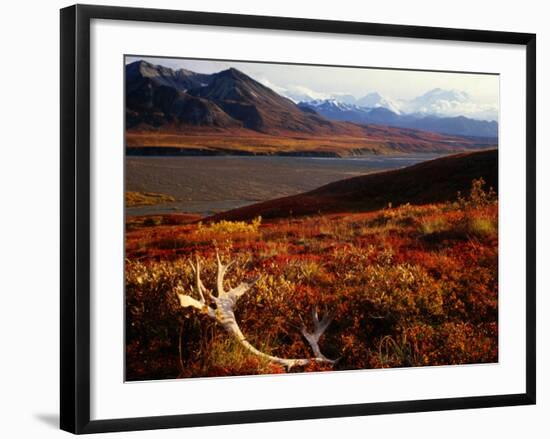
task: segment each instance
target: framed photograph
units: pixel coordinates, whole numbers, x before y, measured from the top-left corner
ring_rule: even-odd
[[[74,433],[87,433],[535,404],[535,38],[533,34],[195,12],[76,5],[61,10],[61,428]]]

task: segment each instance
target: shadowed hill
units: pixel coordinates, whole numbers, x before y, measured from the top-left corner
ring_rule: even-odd
[[[457,192],[468,193],[472,180],[482,177],[488,185],[498,191],[498,159],[497,150],[484,151],[460,154],[436,159],[405,168],[356,177],[331,183],[306,193],[267,201],[228,211],[212,216],[207,220],[246,220],[259,216],[268,219],[324,213],[332,213],[376,210],[385,207],[391,202],[394,207],[405,203],[423,204],[456,200]]]

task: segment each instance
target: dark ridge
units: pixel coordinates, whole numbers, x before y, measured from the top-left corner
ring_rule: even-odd
[[[394,206],[410,203],[418,205],[456,200],[458,190],[465,194],[470,190],[472,180],[482,177],[489,186],[498,192],[498,155],[497,150],[478,151],[449,156],[428,161],[409,167],[351,178],[331,183],[306,193],[267,201],[228,211],[212,216],[207,220],[247,220],[259,216],[268,219],[329,213],[371,211],[386,207],[390,202]]]

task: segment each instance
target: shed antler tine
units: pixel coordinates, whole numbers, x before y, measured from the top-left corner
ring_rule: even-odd
[[[319,323],[318,314],[317,305],[315,305],[312,309],[312,319],[315,326]]]
[[[256,276],[251,282],[242,282],[236,287],[225,291],[223,285],[225,272],[234,262],[230,261],[227,265],[223,265],[218,251],[216,248],[217,274],[216,282],[218,297],[214,296],[204,286],[200,277],[200,263],[197,254],[196,259],[196,267],[189,261],[195,272],[197,288],[202,301],[195,300],[190,296],[177,293],[182,307],[192,307],[200,310],[216,321],[231,335],[250,352],[260,357],[284,366],[289,370],[296,366],[304,366],[315,362],[333,364],[335,363],[323,355],[320,350],[318,343],[320,337],[328,324],[325,316],[320,323],[316,305],[312,310],[312,317],[314,325],[314,333],[309,333],[302,318],[300,317],[302,323],[301,332],[313,351],[315,358],[287,359],[267,354],[258,350],[247,340],[239,326],[235,316],[234,309],[239,298],[253,287],[260,280],[261,275]],[[209,303],[205,303],[203,292],[209,297]],[[215,304],[215,309],[211,307],[210,301]]]

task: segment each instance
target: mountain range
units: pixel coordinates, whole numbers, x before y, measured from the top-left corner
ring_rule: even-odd
[[[358,98],[350,93],[324,93],[315,91],[303,86],[290,86],[286,88],[277,86],[264,79],[264,83],[282,95],[292,99],[295,103],[314,101],[335,101],[345,104],[351,104],[361,107],[372,108],[381,107],[386,108],[398,114],[412,114],[441,117],[448,117],[463,116],[477,120],[496,121],[498,117],[498,107],[493,104],[478,102],[467,93],[456,89],[433,88],[418,96],[408,99],[393,99],[374,91]]]
[[[141,60],[126,65],[126,138],[128,147],[182,147],[199,151],[213,151],[249,153],[326,153],[341,155],[370,152],[414,152],[453,151],[483,147],[496,144],[493,140],[473,139],[438,133],[436,129],[399,125],[406,117],[382,106],[370,108],[333,101],[303,102],[299,105],[233,67],[210,75],[183,69],[173,69]],[[373,94],[366,96],[364,102],[370,104],[376,100],[381,101],[380,96]],[[468,124],[470,120],[465,118],[454,122]],[[479,132],[464,131],[469,136],[477,136]],[[488,134],[481,134],[482,137],[493,137]],[[451,123],[442,119],[439,123]]]
[[[369,102],[368,96],[357,102],[363,103],[368,102],[365,106],[354,104],[344,103],[334,99],[302,101],[298,105],[304,109],[310,109],[332,120],[349,121],[364,124],[375,124],[405,128],[411,128],[452,135],[494,138],[498,138],[498,123],[494,121],[478,120],[463,116],[443,117],[434,115],[430,113],[404,113],[398,109],[394,103],[386,101],[379,95],[374,95]]]

